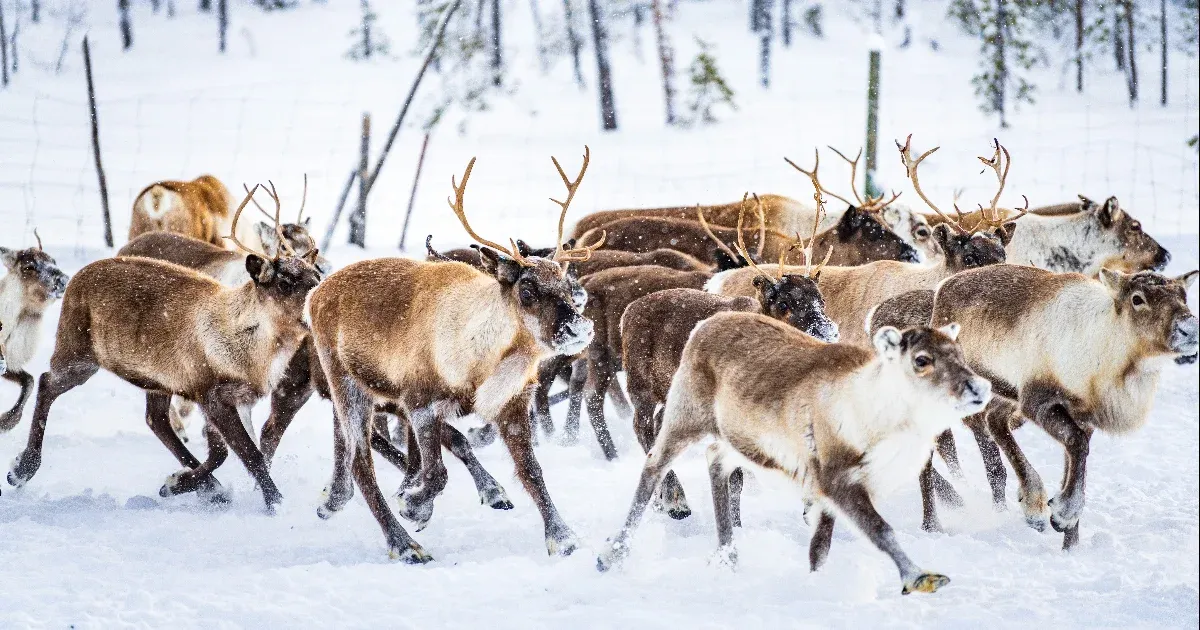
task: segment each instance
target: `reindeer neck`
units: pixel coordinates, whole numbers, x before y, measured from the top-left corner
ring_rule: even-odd
[[[1052,216],[1028,215],[1021,218],[1019,225],[1008,248],[1008,263],[1030,265],[1060,273],[1071,272],[1083,273],[1090,268],[1098,255],[1100,243],[1103,239],[1089,216],[1085,212],[1071,215]]]

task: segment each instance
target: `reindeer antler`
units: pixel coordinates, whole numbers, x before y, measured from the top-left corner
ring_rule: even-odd
[[[533,266],[531,262],[520,254],[514,242],[510,238],[511,248],[503,246],[484,238],[476,233],[467,220],[463,204],[466,187],[476,159],[472,157],[464,172],[461,185],[457,183],[456,179],[452,174],[452,184],[455,194],[454,200],[447,199],[448,204],[467,232],[474,240],[480,244],[496,250],[512,258],[522,266]]]
[[[903,146],[896,140],[896,145],[899,150],[902,163],[906,170],[906,175],[912,183],[917,194],[924,202],[928,206],[946,221],[952,228],[961,233],[966,234],[970,233],[962,225],[962,214],[955,205],[956,212],[959,216],[959,220],[952,219],[940,210],[925,194],[920,186],[917,170],[922,161],[935,152],[940,149],[940,145],[925,152],[914,161],[911,155],[911,140],[912,134],[909,134]]]
[[[302,198],[299,211],[297,217],[296,223],[298,226],[301,222],[307,198],[307,173],[303,173],[303,185]]]
[[[295,252],[288,243],[284,234],[280,217],[281,213],[281,202],[272,180],[267,180],[271,190],[264,189],[274,202],[276,210],[274,216],[274,224],[278,246],[276,251],[275,258],[279,258],[280,253],[285,253],[289,256],[295,256]]]
[[[742,203],[739,212],[737,226],[737,241],[735,246],[738,252],[748,265],[761,275],[769,279],[773,282],[776,282],[782,277],[782,268],[780,271],[780,278],[773,276],[765,271],[756,264],[754,258],[749,253],[745,245],[743,234],[743,229],[744,217],[746,209],[746,203],[749,193],[744,194]],[[761,201],[755,192],[754,196],[755,202],[761,217],[763,216],[761,208]],[[759,253],[761,256],[761,247]]]
[[[851,172],[850,178],[851,190],[853,195],[858,203],[857,205],[860,209],[864,209],[868,205],[858,193],[856,186],[856,175],[857,165],[862,155],[862,147],[853,161],[848,158],[837,149],[829,145],[826,146],[845,161],[850,164]],[[816,169],[814,167],[814,174]]]
[[[734,260],[738,259],[738,254],[728,247],[728,245],[715,235],[705,218],[701,206],[698,202],[696,209],[698,219],[703,229],[719,248]],[[745,193],[743,199],[743,208],[749,193]]]
[[[568,194],[564,201],[559,201],[553,198],[550,199],[561,207],[556,239],[557,246],[552,260],[563,262],[568,261],[585,261],[589,259],[596,249],[602,246],[606,239],[606,232],[602,232],[600,239],[593,245],[582,245],[576,248],[564,249],[562,245],[565,217],[578,188],[585,174],[590,161],[590,149],[586,144],[582,164],[578,174],[574,180],[569,179],[557,159],[552,156],[552,162],[566,187]]]
[[[256,191],[260,188],[261,184],[257,184],[252,190],[243,184],[244,189],[248,192],[237,208],[234,215],[230,230],[230,234],[224,237],[230,240],[242,250],[250,254],[267,258],[266,253],[256,251],[248,247],[239,240],[236,235],[237,229],[237,224],[244,209],[251,200]]]
[[[1026,196],[1022,195],[1025,201],[1025,207],[1015,216],[1008,218],[1001,217],[997,205],[1005,186],[1011,162],[1011,158],[1007,149],[994,138],[994,152],[991,160],[979,155],[978,159],[986,166],[983,172],[989,168],[993,170],[998,180],[998,189],[991,201],[989,208],[986,209],[979,203],[980,220],[969,232],[973,234],[983,228],[990,227],[1000,227],[1006,222],[1016,220],[1028,213],[1029,202]]]
[[[259,204],[256,199],[255,200],[252,195],[250,199],[252,201],[254,206],[265,216],[269,219],[274,219],[274,216],[272,215]],[[249,189],[245,183],[243,183],[243,189],[249,194]]]
[[[44,251],[43,244],[39,234],[36,227],[33,231],[38,247],[39,251]]]
[[[818,178],[819,160],[819,150],[814,148],[815,160],[813,171],[807,171],[803,169],[786,157],[783,159],[795,169],[808,177],[817,189],[815,195],[825,194],[840,200],[849,205],[853,206],[854,204],[843,197],[831,192],[820,185]]]

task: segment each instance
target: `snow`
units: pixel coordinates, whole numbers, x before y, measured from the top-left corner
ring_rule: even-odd
[[[0,497],[0,626],[355,627],[736,627],[923,626],[1196,627],[1200,608],[1200,461],[1198,367],[1168,368],[1148,427],[1126,438],[1095,437],[1080,546],[1064,555],[1060,536],[1025,527],[1010,474],[1008,511],[996,514],[970,432],[955,429],[968,480],[956,484],[968,502],[964,510],[941,509],[946,535],[921,533],[917,480],[879,506],[908,554],[923,568],[947,574],[954,581],[935,595],[902,597],[892,562],[840,522],[828,563],[815,575],[807,570],[807,538],[798,491],[766,476],[749,483],[735,571],[711,562],[717,543],[701,447],[690,451],[675,465],[695,514],[681,523],[648,513],[624,568],[604,576],[595,571],[595,553],[623,522],[640,469],[640,451],[628,420],[608,414],[621,459],[606,463],[589,432],[572,448],[543,439],[537,451],[552,497],[585,546],[565,560],[546,557],[540,517],[499,445],[478,450],[479,458],[507,489],[515,510],[500,513],[481,506],[467,471],[447,455],[450,480],[427,529],[414,535],[436,561],[416,568],[388,562],[381,532],[359,496],[329,522],[315,518],[315,508],[331,470],[330,403],[313,399],[282,441],[272,473],[286,500],[268,517],[252,481],[234,457],[217,475],[234,492],[231,506],[215,510],[190,497],[159,499],[157,486],[179,466],[144,426],[142,393],[105,372],[58,400],[49,419],[42,469],[31,482]],[[715,43],[718,63],[737,94],[739,110],[711,129],[664,129],[651,29],[641,29],[639,61],[630,19],[611,24],[620,133],[601,134],[595,93],[574,87],[566,55],[541,77],[529,47],[528,3],[505,0],[510,94],[463,122],[453,116],[433,133],[408,244],[416,252],[428,232],[439,246],[461,245],[466,237],[443,204],[450,178],[478,154],[466,209],[484,236],[550,243],[561,185],[547,157],[555,154],[570,173],[588,143],[593,159],[571,214],[605,208],[737,199],[745,189],[806,197],[811,193],[780,157],[808,164],[812,147],[830,144],[852,152],[864,129],[868,28],[828,10],[824,42],[800,34],[793,49],[776,48],[771,91],[757,87],[756,40],[744,31],[745,5],[729,1],[682,2],[673,28],[679,69],[695,54],[694,34]],[[215,55],[215,20],[196,15],[188,2],[173,22],[134,2],[135,48],[120,52],[113,3],[88,7],[102,136],[118,246],[135,192],[153,179],[213,172],[233,187],[271,178],[294,210],[303,171],[309,174],[308,210],[322,230],[357,154],[360,114],[372,112],[376,155],[415,67],[412,14],[386,2],[376,8],[398,58],[359,64],[343,59],[359,3],[331,0],[268,16],[231,1],[230,53]],[[994,183],[973,160],[998,136],[1014,155],[1006,204],[1026,193],[1034,204],[1114,194],[1174,253],[1171,274],[1200,265],[1200,160],[1182,142],[1200,127],[1197,60],[1173,54],[1170,107],[1158,107],[1156,70],[1145,52],[1143,101],[1131,111],[1120,79],[1098,59],[1081,97],[1063,67],[1041,70],[1039,105],[1020,107],[1005,130],[978,111],[969,86],[976,44],[954,33],[933,1],[913,4],[914,47],[899,49],[899,28],[885,34],[879,177],[917,207],[890,142],[913,132],[915,149],[943,146],[923,170],[922,187],[947,204],[958,187],[967,206],[991,198]],[[53,19],[22,27],[23,69],[0,100],[0,245],[28,246],[34,226],[68,273],[110,252],[102,248],[81,63],[73,46],[62,76],[38,67],[55,58],[63,27]],[[420,128],[405,126],[372,196],[367,251],[335,247],[330,258],[337,264],[394,253],[420,142]],[[1061,470],[1062,452],[1038,428],[1026,427],[1016,437],[1050,486]],[[0,459],[22,451],[33,401],[21,425],[0,437]],[[31,373],[45,370],[58,314],[52,308]],[[826,153],[823,182],[842,191],[848,170]],[[399,486],[400,474],[379,459],[376,467],[385,492]],[[199,453],[204,442],[194,421],[189,446]],[[10,404],[16,388],[0,383],[0,404]],[[594,87],[594,59],[584,57],[585,79]],[[253,412],[257,427],[267,415],[263,403]],[[542,2],[545,17],[561,8]]]

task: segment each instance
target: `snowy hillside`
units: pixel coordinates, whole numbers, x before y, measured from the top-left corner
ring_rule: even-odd
[[[734,572],[711,562],[716,536],[702,448],[689,451],[675,466],[696,513],[683,522],[648,514],[624,569],[603,576],[595,571],[596,552],[624,519],[643,459],[629,421],[608,410],[621,459],[606,463],[587,429],[576,447],[543,441],[537,450],[551,494],[584,547],[566,560],[546,557],[539,515],[499,444],[477,451],[516,505],[511,512],[481,507],[466,470],[447,456],[450,482],[427,529],[413,535],[437,560],[419,567],[389,563],[378,527],[359,495],[333,520],[319,520],[314,512],[331,470],[330,403],[313,398],[283,440],[271,473],[286,499],[273,517],[265,515],[254,483],[234,457],[217,475],[233,493],[232,505],[216,510],[189,496],[161,500],[156,489],[178,465],[145,426],[143,393],[104,371],[57,402],[49,419],[42,470],[25,488],[0,487],[0,627],[296,627],[517,628],[1066,627],[1196,627],[1200,609],[1200,370],[1194,365],[1168,368],[1147,427],[1129,437],[1094,437],[1080,546],[1063,554],[1060,536],[1025,526],[1010,474],[1008,511],[996,513],[971,433],[955,428],[968,481],[956,483],[968,503],[963,510],[941,509],[947,534],[923,533],[917,482],[879,505],[908,554],[954,581],[935,595],[900,597],[894,566],[862,537],[839,523],[828,563],[819,573],[808,572],[808,536],[798,491],[768,477],[749,482]],[[65,30],[60,14],[21,27],[22,71],[0,95],[0,246],[29,247],[35,228],[68,274],[110,253],[103,245],[79,37],[91,38],[102,144],[117,245],[124,243],[133,196],[150,181],[212,172],[234,188],[271,178],[290,207],[299,201],[302,174],[309,176],[308,211],[321,234],[357,156],[361,113],[373,115],[372,155],[377,154],[419,63],[412,2],[375,2],[380,28],[392,41],[393,57],[358,64],[344,57],[360,13],[355,0],[304,1],[292,11],[264,14],[247,2],[232,1],[229,51],[216,54],[216,21],[179,0],[180,14],[171,20],[134,1],[135,46],[121,52],[115,2],[87,2],[87,23],[73,34],[62,73],[52,71]],[[451,115],[431,136],[407,248],[417,254],[427,233],[439,247],[468,241],[445,204],[450,178],[479,156],[466,198],[473,225],[487,236],[550,243],[562,187],[548,157],[556,155],[570,171],[587,144],[593,157],[571,215],[607,208],[732,201],[748,190],[809,198],[812,189],[781,158],[811,165],[813,147],[823,148],[822,182],[844,192],[849,170],[823,147],[854,151],[865,135],[868,29],[847,10],[827,9],[825,40],[800,35],[791,48],[776,47],[771,89],[758,87],[757,40],[745,31],[746,3],[730,0],[681,1],[672,29],[680,71],[697,51],[694,35],[710,42],[740,106],[711,128],[666,129],[650,21],[636,31],[628,17],[610,23],[619,132],[600,132],[594,60],[585,50],[585,91],[574,86],[568,55],[557,56],[544,76],[537,67],[527,0],[504,0],[509,86],[484,112]],[[1098,63],[1085,94],[1077,95],[1063,67],[1039,68],[1038,104],[1018,107],[1007,130],[979,110],[970,85],[978,47],[947,22],[942,1],[909,1],[915,44],[901,50],[896,32],[884,38],[879,179],[920,209],[891,143],[912,132],[915,149],[943,146],[921,171],[925,190],[948,205],[958,188],[967,207],[991,198],[995,180],[975,162],[995,136],[1011,150],[1014,168],[1002,203],[1017,206],[1023,193],[1036,205],[1115,195],[1175,256],[1167,273],[1178,274],[1200,266],[1200,157],[1183,143],[1200,128],[1200,67],[1195,57],[1171,53],[1169,107],[1158,106],[1152,55],[1145,51],[1147,97],[1131,110],[1120,76]],[[347,247],[344,218],[330,256],[336,265],[395,253],[429,104],[422,95],[370,196],[368,249]],[[1050,487],[1062,469],[1061,449],[1036,427],[1015,434]],[[28,435],[32,400],[20,425],[0,438],[0,462],[19,454]],[[45,371],[59,315],[53,307],[29,372]],[[380,486],[390,495],[402,475],[378,459]],[[547,27],[561,28],[561,2],[539,2]],[[0,409],[16,398],[16,387],[0,381]],[[202,451],[199,422],[192,421],[190,448]],[[265,402],[253,411],[257,428],[268,414]]]

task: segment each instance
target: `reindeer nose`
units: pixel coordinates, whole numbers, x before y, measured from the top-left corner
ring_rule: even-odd
[[[962,398],[967,399],[976,404],[983,404],[990,400],[991,394],[991,383],[987,380],[977,376],[974,376],[964,381],[962,388]]]
[[[1169,251],[1164,248],[1160,247],[1154,259],[1154,265],[1153,270],[1160,271],[1164,269],[1169,263],[1171,259],[1171,255]]]
[[[1172,349],[1178,351],[1190,354],[1195,352],[1200,344],[1200,322],[1194,314],[1177,321],[1171,335],[1171,343]]]

